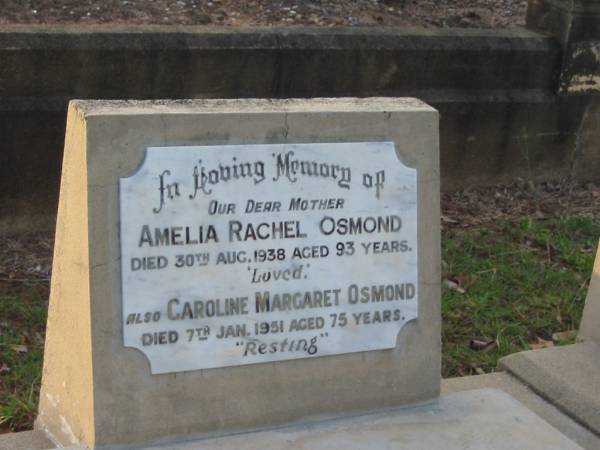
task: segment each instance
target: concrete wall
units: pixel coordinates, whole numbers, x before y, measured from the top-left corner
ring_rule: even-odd
[[[0,231],[20,227],[52,227],[56,210],[67,103],[72,98],[124,99],[353,96],[416,96],[430,103],[441,112],[441,156],[442,188],[446,190],[513,180],[517,177],[542,178],[573,176],[582,179],[600,179],[600,156],[581,147],[599,139],[594,128],[580,130],[583,116],[593,117],[587,100],[581,96],[556,96],[562,49],[555,38],[525,30],[315,30],[305,29],[232,31],[191,28],[99,29],[5,27],[0,33],[0,213]],[[586,137],[575,139],[579,130]]]

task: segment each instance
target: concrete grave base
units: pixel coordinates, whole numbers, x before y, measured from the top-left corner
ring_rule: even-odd
[[[508,372],[541,396],[549,399],[562,410],[596,433],[600,434],[600,364],[598,357],[600,353],[600,345],[592,341],[572,345],[522,352],[504,357],[500,362],[500,366]]]
[[[446,450],[471,449],[507,450],[518,449],[581,449],[581,447],[508,394],[498,389],[485,388],[454,393],[442,396],[439,400],[408,408],[398,408],[365,415],[359,415],[331,420],[314,421],[266,430],[205,439],[153,444],[138,448],[168,449],[172,450],[213,449],[261,449],[269,448],[286,449],[327,449],[334,448],[357,449],[442,449]],[[47,446],[20,446],[24,448],[47,449]],[[72,450],[79,450],[83,447],[71,447]],[[31,433],[31,439],[40,437]],[[0,448],[8,448],[3,446],[0,437]]]
[[[551,399],[543,398],[529,387],[507,372],[496,372],[487,374],[446,379],[442,379],[442,397],[459,392],[491,388],[500,390],[509,395],[553,427],[585,449],[594,450],[600,449],[600,437],[575,419],[556,406]]]
[[[481,389],[447,395],[434,402],[418,406],[335,420],[316,422],[264,431],[157,447],[176,450],[211,449],[227,450],[234,449],[261,450],[267,448],[290,449],[329,449],[333,448],[356,449],[405,449],[418,450],[443,449],[447,450],[472,449],[508,450],[519,449],[580,449],[580,447],[507,394],[497,389]]]
[[[27,431],[12,433],[8,433],[0,435],[0,450],[40,450],[53,449],[54,446],[51,440],[46,436],[44,432],[37,430],[33,431]]]

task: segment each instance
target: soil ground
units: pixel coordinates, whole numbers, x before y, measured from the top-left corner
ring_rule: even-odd
[[[0,0],[0,24],[127,24],[204,25],[241,27],[254,26],[314,26],[325,27],[340,26],[449,27],[472,28],[504,28],[524,25],[527,0],[151,0]]]

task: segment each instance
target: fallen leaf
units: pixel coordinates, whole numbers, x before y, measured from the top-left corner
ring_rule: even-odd
[[[545,340],[541,338],[537,337],[537,341],[533,341],[528,343],[528,347],[529,346],[531,350],[536,350],[545,348],[554,347],[554,342],[550,340]]]
[[[485,374],[485,372],[478,364],[474,363],[470,363],[469,365],[470,367],[476,374],[481,375]]]
[[[443,280],[443,285],[447,288],[451,290],[455,291],[461,294],[467,293],[465,292],[467,291],[463,288],[457,283],[448,279]]]
[[[27,346],[23,345],[12,345],[12,349],[17,352],[20,353],[24,353],[28,352],[28,350]]]
[[[5,364],[6,363],[2,363],[0,366],[0,374],[2,374],[10,372],[10,367]]]
[[[450,223],[452,224],[456,224],[460,223],[459,221],[451,218],[445,215],[441,215],[441,218],[442,222]]]
[[[37,342],[43,345],[44,343],[44,337],[38,332],[35,333],[35,338]]]
[[[578,331],[574,330],[568,330],[566,331],[554,333],[552,335],[552,340],[555,343],[576,337]]]
[[[466,369],[461,365],[457,368],[457,372],[458,372],[460,376],[468,376],[469,374],[468,370],[464,370]]]
[[[454,282],[458,284],[459,286],[463,286],[465,282],[466,279],[466,275],[462,274],[457,274],[459,275],[448,275],[447,277],[449,280]]]
[[[497,345],[495,340],[476,338],[469,340],[469,348],[476,351],[488,351],[494,349]]]

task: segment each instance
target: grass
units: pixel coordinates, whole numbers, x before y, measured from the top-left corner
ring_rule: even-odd
[[[571,216],[557,219],[525,219],[518,221],[500,221],[484,228],[446,229],[443,233],[444,278],[452,281],[443,290],[442,306],[443,322],[443,377],[450,377],[494,371],[499,358],[510,353],[526,350],[541,343],[548,346],[553,333],[578,329],[600,228],[600,216]],[[0,281],[0,426],[5,430],[31,429],[37,406],[40,383],[48,291],[47,279],[16,279]],[[483,349],[473,345],[472,340],[486,343]],[[574,338],[567,338],[556,345],[572,343]]]
[[[48,290],[47,283],[9,282],[0,282],[0,427],[5,430],[19,430],[31,428],[35,417],[39,393],[43,355],[44,333],[46,319]]]
[[[493,371],[500,357],[541,345],[551,345],[553,333],[578,329],[600,232],[600,221],[593,217],[568,217],[548,220],[524,219],[517,223],[501,222],[484,229],[448,230],[444,233],[443,250],[446,278],[460,282],[461,293],[453,284],[454,289],[444,288],[442,304],[443,326],[443,377],[450,377]],[[473,340],[491,344],[482,350],[470,344]],[[574,342],[571,338],[560,341],[559,345]]]

